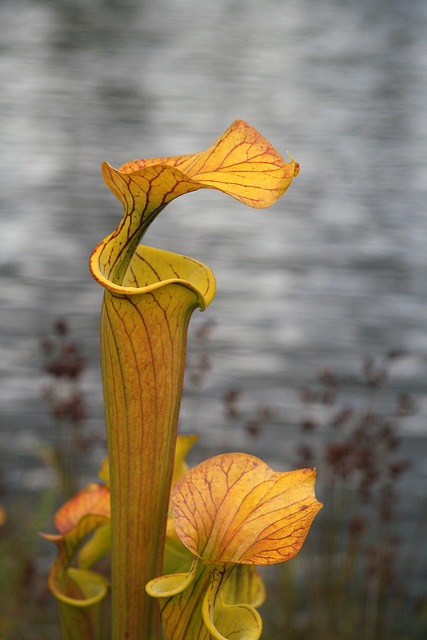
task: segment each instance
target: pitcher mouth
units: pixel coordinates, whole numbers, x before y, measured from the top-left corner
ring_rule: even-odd
[[[91,257],[89,266],[92,277],[102,286],[113,294],[132,296],[150,293],[167,285],[178,284],[191,290],[196,294],[201,310],[205,309],[214,297],[215,291],[215,279],[211,270],[204,264],[192,258],[171,252],[141,245],[137,248],[121,285],[116,284],[104,275],[98,265],[97,256],[98,245]]]

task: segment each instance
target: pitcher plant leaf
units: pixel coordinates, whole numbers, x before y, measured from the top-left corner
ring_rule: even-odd
[[[218,190],[256,209],[269,207],[285,192],[300,169],[291,157],[287,163],[265,138],[246,122],[237,119],[207,151],[185,155],[130,161],[117,170],[107,163],[102,164],[103,180],[124,207],[123,217],[116,229],[95,247],[89,265],[93,277],[105,290],[101,319],[101,361],[111,486],[111,535],[112,579],[115,586],[112,595],[112,633],[114,640],[127,634],[133,638],[157,638],[157,610],[144,591],[145,584],[161,573],[178,417],[185,363],[187,329],[192,312],[197,308],[203,311],[215,296],[215,279],[210,269],[194,259],[139,245],[150,224],[168,203],[179,196],[204,188]],[[181,565],[181,557],[175,539],[172,543],[175,566]]]
[[[110,507],[110,490],[103,484],[95,482],[90,484],[80,491],[63,505],[56,513],[54,519],[55,525],[59,532],[64,535],[76,527],[83,516],[91,514],[110,517],[111,508]]]
[[[100,515],[88,515],[81,519],[78,525],[63,535],[53,535],[41,534],[47,539],[55,543],[57,547],[57,556],[50,570],[48,583],[50,589],[57,599],[61,621],[62,637],[66,640],[100,640],[102,624],[101,604],[109,589],[109,581],[102,575],[93,571],[72,567],[71,564],[78,549],[83,540],[96,529],[105,525],[110,521],[107,517]]]
[[[104,181],[124,206],[124,216],[117,229],[97,246],[91,257],[91,268],[93,276],[98,280],[100,272],[109,280],[121,284],[131,259],[147,228],[167,204],[179,196],[204,188],[219,190],[256,209],[265,208],[273,204],[285,192],[299,172],[299,165],[292,160],[288,163],[260,133],[244,121],[236,120],[207,151],[181,156],[144,159],[128,162],[117,170],[104,161],[102,168]]]
[[[294,556],[302,546],[313,519],[322,506],[316,499],[314,493],[315,471],[310,469],[277,473],[256,457],[243,454],[225,454],[208,460],[190,470],[174,487],[171,496],[172,513],[176,530],[183,543],[197,556],[207,561],[265,565],[281,562]]]

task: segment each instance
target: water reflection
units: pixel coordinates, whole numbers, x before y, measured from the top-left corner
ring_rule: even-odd
[[[289,192],[271,211],[253,212],[214,193],[195,194],[173,204],[153,228],[146,242],[203,259],[216,271],[219,292],[209,314],[218,324],[213,339],[216,365],[207,394],[212,398],[211,417],[221,434],[221,414],[216,400],[230,384],[249,390],[254,401],[259,397],[283,406],[286,396],[286,418],[291,425],[298,410],[294,390],[326,365],[345,378],[351,393],[360,354],[380,355],[397,346],[410,354],[395,374],[391,385],[414,393],[422,412],[403,423],[407,433],[421,433],[425,422],[425,288],[426,242],[424,157],[426,144],[426,82],[425,6],[419,2],[274,2],[218,2],[203,6],[193,0],[132,2],[39,2],[0,5],[1,38],[0,87],[2,154],[0,294],[2,304],[0,353],[2,362],[1,407],[2,446],[12,459],[31,449],[33,440],[9,439],[11,429],[47,437],[35,341],[58,315],[67,316],[91,359],[87,382],[94,420],[102,422],[97,353],[100,292],[87,273],[87,258],[94,245],[116,225],[121,211],[101,181],[99,166],[104,159],[117,166],[132,158],[185,153],[208,147],[236,117],[248,120],[284,152],[288,147],[303,169]],[[206,441],[216,444],[211,432]]]

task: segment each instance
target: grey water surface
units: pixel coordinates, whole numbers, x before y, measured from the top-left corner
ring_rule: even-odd
[[[391,350],[402,349],[406,354],[393,365],[390,381],[379,397],[384,411],[391,411],[398,392],[411,393],[418,410],[400,421],[407,451],[417,459],[405,490],[418,499],[426,496],[427,335],[426,331],[427,193],[427,4],[421,0],[283,0],[220,0],[204,3],[193,0],[3,1],[0,5],[0,332],[0,465],[5,485],[13,490],[39,490],[50,480],[36,451],[52,438],[52,429],[41,394],[44,384],[37,342],[57,317],[66,317],[88,361],[83,385],[89,408],[89,427],[103,430],[101,386],[98,355],[98,324],[102,290],[90,277],[86,263],[93,247],[115,228],[121,217],[121,205],[103,184],[99,166],[104,159],[116,167],[133,158],[191,153],[208,148],[236,118],[247,120],[270,140],[284,156],[289,149],[302,171],[283,198],[269,210],[255,211],[219,193],[204,190],[176,200],[164,211],[146,236],[146,243],[206,261],[217,277],[217,296],[207,311],[193,317],[190,335],[190,359],[195,330],[206,320],[216,322],[209,348],[213,369],[199,397],[184,399],[182,426],[203,433],[203,447],[218,453],[222,447],[245,449],[268,458],[279,469],[291,460],[292,435],[301,412],[297,389],[316,380],[318,372],[327,367],[337,374],[349,402],[360,404],[360,360],[368,354],[378,360]],[[276,408],[278,419],[254,446],[240,430],[231,430],[224,418],[221,398],[230,387],[242,389],[248,408],[264,403]]]

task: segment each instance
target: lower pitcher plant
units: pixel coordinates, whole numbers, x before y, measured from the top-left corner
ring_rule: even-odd
[[[247,123],[236,120],[207,151],[188,155],[130,161],[117,170],[104,162],[102,169],[105,183],[124,205],[124,215],[117,229],[97,245],[90,258],[91,275],[105,289],[101,315],[101,358],[108,455],[100,470],[100,481],[90,484],[60,508],[55,517],[58,534],[44,536],[56,544],[58,553],[49,575],[49,586],[58,601],[63,640],[100,640],[104,636],[103,613],[104,599],[111,590],[111,640],[157,640],[159,632],[159,612],[164,640],[257,640],[263,626],[257,608],[264,602],[265,588],[256,566],[288,561],[300,550],[314,517],[321,507],[314,494],[315,471],[310,469],[278,473],[254,456],[239,452],[216,456],[189,470],[184,459],[197,436],[176,436],[185,362],[187,329],[192,311],[206,309],[215,294],[215,280],[210,268],[193,259],[139,244],[150,223],[173,198],[204,188],[217,189],[254,208],[266,208],[282,196],[300,170],[295,161],[285,162],[272,145]],[[111,578],[92,570],[92,566],[109,553],[111,557]]]

